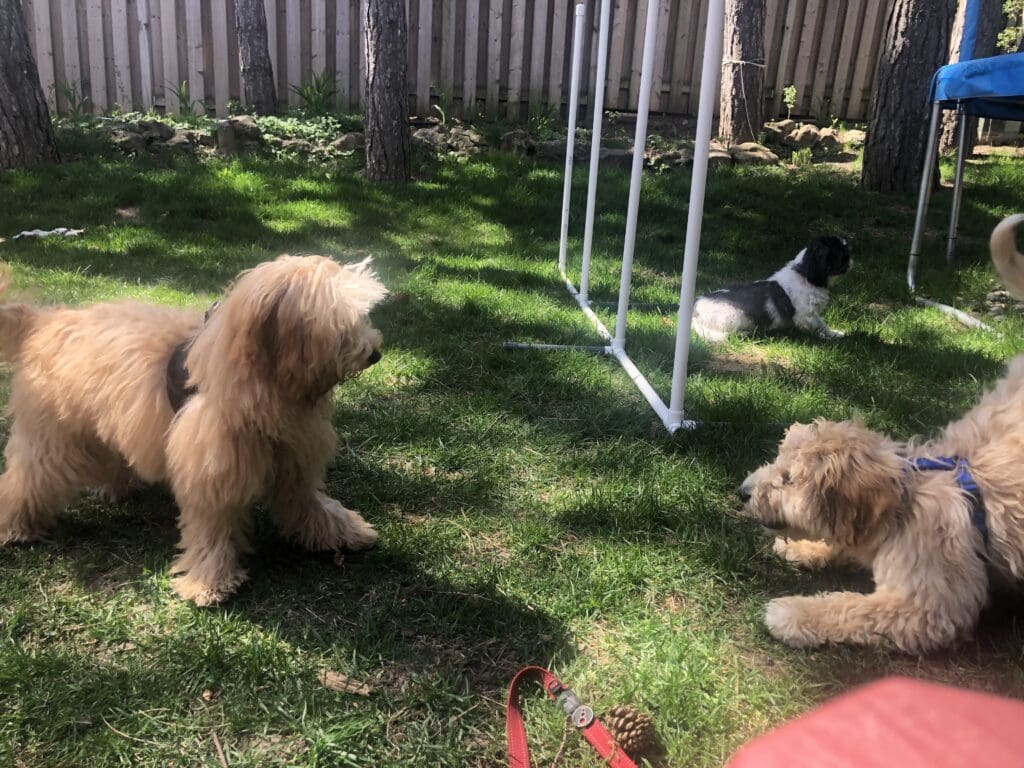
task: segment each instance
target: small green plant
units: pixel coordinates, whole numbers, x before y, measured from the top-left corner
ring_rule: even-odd
[[[191,98],[188,82],[187,80],[182,80],[179,85],[172,82],[167,83],[172,93],[176,96],[179,105],[178,110],[179,116],[188,119],[194,119],[198,116],[197,108],[199,101]]]
[[[59,85],[60,92],[66,102],[68,115],[72,120],[79,120],[88,116],[91,111],[91,106],[89,98],[83,94],[75,83],[64,82]]]
[[[551,105],[537,105],[532,107],[527,122],[527,131],[535,140],[546,140],[552,138],[558,133],[557,129],[558,115],[557,108]]]
[[[292,85],[289,90],[297,95],[302,103],[302,109],[310,115],[325,115],[331,111],[331,99],[335,93],[335,83],[333,73],[325,70],[318,74],[314,73],[311,79],[304,82],[300,85]]]
[[[797,93],[796,88],[794,84],[790,84],[783,89],[783,102],[787,109],[787,119],[791,119],[792,110],[795,106]]]
[[[811,165],[812,159],[811,149],[809,147],[793,151],[791,155],[791,164],[797,167],[806,167]]]
[[[1007,19],[1007,27],[997,35],[997,47],[1004,52],[1011,53],[1019,50],[1024,39],[1024,0],[1005,0],[1003,7],[1003,13]]]

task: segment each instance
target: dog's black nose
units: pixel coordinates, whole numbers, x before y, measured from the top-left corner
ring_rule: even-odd
[[[748,502],[751,497],[751,493],[745,486],[741,486],[739,490],[739,496],[742,502],[744,503]]]
[[[376,363],[380,360],[382,356],[380,351],[375,349],[371,353],[368,359],[368,365],[372,365]]]

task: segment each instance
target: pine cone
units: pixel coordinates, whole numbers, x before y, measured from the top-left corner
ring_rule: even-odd
[[[628,705],[618,705],[611,708],[605,715],[603,719],[605,725],[614,740],[632,759],[636,760],[654,750],[659,746],[652,717]]]

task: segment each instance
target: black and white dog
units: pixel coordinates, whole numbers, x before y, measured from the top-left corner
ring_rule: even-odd
[[[694,308],[692,326],[696,333],[705,340],[715,342],[724,341],[730,333],[766,331],[793,328],[815,333],[826,339],[840,338],[844,333],[828,328],[821,316],[829,301],[828,285],[832,279],[849,271],[853,263],[846,241],[836,236],[815,238],[790,262],[767,279],[728,289],[719,290],[698,298]]]

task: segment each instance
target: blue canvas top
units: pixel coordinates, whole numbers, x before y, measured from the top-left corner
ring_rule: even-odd
[[[947,107],[952,107],[956,101],[962,102],[967,114],[995,119],[1024,120],[1024,53],[1015,53],[979,59],[972,59],[941,67],[933,78],[930,94],[930,102],[941,101]]]

